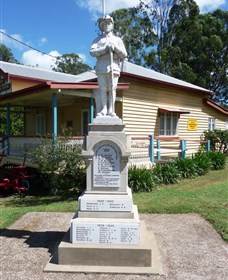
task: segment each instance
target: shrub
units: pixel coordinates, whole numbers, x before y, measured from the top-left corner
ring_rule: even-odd
[[[197,176],[198,175],[197,170],[197,166],[195,162],[190,158],[178,158],[173,161],[176,167],[179,172],[181,178],[193,178]]]
[[[223,154],[215,151],[213,152],[208,152],[207,155],[210,160],[212,165],[211,168],[211,169],[215,170],[224,169],[226,164],[226,156]]]
[[[207,153],[205,152],[197,152],[192,158],[193,161],[196,166],[197,173],[199,176],[203,175],[207,173],[211,170],[212,165],[211,161],[207,155]]]
[[[215,130],[213,131],[204,131],[203,138],[204,141],[210,140],[210,147],[212,151],[216,151],[227,154],[228,152],[228,130]]]
[[[129,185],[132,189],[133,192],[140,192],[138,191],[147,192],[152,191],[155,186],[162,184],[172,184],[177,182],[181,179],[186,178],[193,178],[197,176],[203,175],[207,173],[212,169],[216,170],[224,168],[226,164],[226,157],[224,154],[217,152],[206,152],[201,151],[196,154],[191,158],[178,158],[171,161],[167,163],[159,163],[155,165],[152,169],[141,168],[134,166],[129,169]]]
[[[153,173],[156,177],[158,180],[160,184],[172,184],[178,182],[180,178],[181,177],[179,172],[176,167],[174,162],[172,161],[169,162],[164,164],[158,163],[153,169]]]
[[[86,173],[85,164],[81,157],[81,147],[78,145],[74,145],[70,150],[66,150],[66,145],[69,140],[69,137],[59,137],[57,140],[58,145],[54,146],[51,139],[47,138],[42,139],[41,145],[35,149],[30,153],[34,163],[38,165],[38,171],[40,174],[45,185],[44,187],[49,189],[49,194],[57,194],[62,196],[72,194],[78,195],[85,189],[86,183]]]
[[[141,168],[135,166],[131,166],[128,171],[128,183],[133,192],[150,192],[158,183],[157,179],[153,174],[151,169]]]

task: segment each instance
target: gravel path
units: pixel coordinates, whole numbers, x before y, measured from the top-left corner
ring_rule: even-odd
[[[140,215],[140,219],[145,220],[148,230],[154,232],[160,253],[164,275],[137,275],[105,274],[67,273],[56,273],[42,272],[55,250],[55,249],[68,229],[73,213],[30,213],[25,215],[1,234],[1,246],[0,251],[1,255],[0,280],[63,280],[80,279],[78,280],[99,279],[108,279],[117,280],[124,279],[129,280],[138,279],[142,280],[146,279],[163,280],[228,280],[228,268],[227,264],[228,256],[228,246],[220,237],[211,225],[197,214],[170,215],[150,214],[146,214]]]

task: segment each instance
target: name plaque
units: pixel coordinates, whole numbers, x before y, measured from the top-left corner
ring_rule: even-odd
[[[139,223],[111,223],[113,224],[105,223],[82,223],[78,224],[73,222],[72,231],[72,243],[89,244],[120,244],[118,245],[125,244],[132,244],[134,245],[139,244]]]
[[[108,211],[112,212],[127,211],[129,212],[132,211],[132,201],[129,197],[129,199],[87,199],[80,199],[79,197],[80,209],[82,211]]]
[[[120,158],[118,150],[113,146],[110,144],[105,144],[101,146],[96,150],[93,160],[93,186],[96,187],[120,187]]]

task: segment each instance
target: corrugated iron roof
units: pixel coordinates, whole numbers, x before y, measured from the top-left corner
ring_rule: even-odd
[[[69,82],[73,83],[78,82],[83,80],[87,80],[91,79],[96,78],[94,71],[89,71],[79,75],[75,75],[62,73],[49,70],[35,67],[28,66],[16,64],[0,61],[0,68],[3,72],[8,73],[15,76],[29,78],[37,79],[46,81],[65,82]]]
[[[17,76],[37,79],[45,81],[64,82],[69,83],[74,83],[93,80],[97,78],[94,70],[88,71],[78,75],[67,74],[53,71],[34,67],[16,64],[0,61],[0,68],[6,73]],[[169,84],[175,86],[183,87],[194,90],[202,91],[211,94],[212,92],[206,89],[192,84],[172,77],[138,65],[128,62],[126,59],[122,65],[122,72],[126,74],[136,76],[139,78],[144,78],[162,83]]]
[[[136,76],[153,80],[182,87],[187,87],[185,88],[192,89],[206,92],[210,94],[212,93],[212,92],[206,89],[187,82],[172,77],[155,71],[129,62],[125,60],[122,66],[122,72]]]

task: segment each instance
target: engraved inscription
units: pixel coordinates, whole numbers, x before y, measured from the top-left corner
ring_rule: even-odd
[[[75,233],[76,237],[76,240],[80,240],[79,241],[87,243],[87,242],[91,242],[92,240],[92,238],[91,238],[94,231],[94,229],[89,226],[83,225],[85,226],[77,226],[76,229]]]
[[[74,224],[73,227],[74,228],[73,233],[73,243],[92,244],[139,244],[139,224],[127,224],[115,223],[111,224],[107,223],[88,224],[84,223],[82,224]]]
[[[89,199],[85,200],[81,200],[80,203],[80,210],[85,211],[132,211],[132,200],[110,199],[97,199],[95,200]]]
[[[113,146],[109,144],[105,144],[105,145],[100,146],[95,153],[93,164],[94,169],[93,176],[93,186],[96,187],[119,187],[120,185],[120,157],[118,152],[116,148]]]
[[[137,229],[138,231],[137,227],[122,227],[121,230],[121,243],[128,244],[128,243],[131,244],[134,240],[137,234]]]
[[[117,241],[116,230],[113,224],[106,224],[108,225],[102,224],[98,224],[99,230],[99,243],[102,244],[111,244],[116,242]]]

